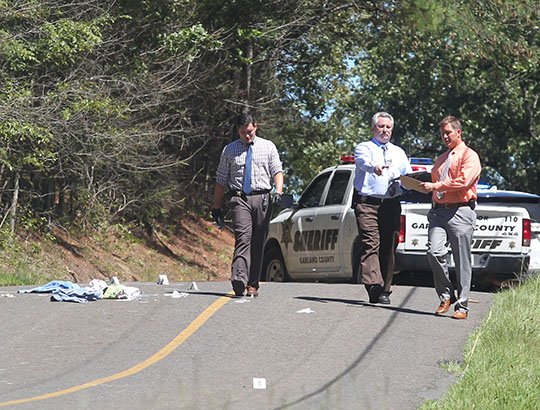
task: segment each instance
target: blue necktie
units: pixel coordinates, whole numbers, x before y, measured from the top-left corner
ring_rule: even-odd
[[[247,150],[245,167],[244,171],[243,188],[244,193],[249,195],[252,191],[251,181],[252,167],[252,144],[249,144]]]

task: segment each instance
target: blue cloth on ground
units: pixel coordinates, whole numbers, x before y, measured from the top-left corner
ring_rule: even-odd
[[[54,291],[50,298],[51,301],[64,302],[86,303],[89,301],[95,301],[102,298],[103,292],[99,291],[92,288],[80,288],[78,289],[63,289]]]
[[[40,293],[51,293],[55,291],[61,290],[76,289],[83,289],[79,285],[69,281],[52,281],[42,286],[30,289],[26,289],[18,290],[18,293],[33,293],[31,292]]]

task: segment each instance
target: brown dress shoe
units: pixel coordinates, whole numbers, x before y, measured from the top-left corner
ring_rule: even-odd
[[[459,310],[456,310],[452,316],[453,319],[463,320],[467,319],[468,315],[468,312]]]
[[[435,314],[436,315],[442,315],[446,313],[449,309],[452,303],[450,298],[441,302],[438,308],[436,309]]]
[[[254,287],[250,285],[249,284],[247,288],[247,292],[246,296],[251,297],[258,297],[258,292],[257,288]]]

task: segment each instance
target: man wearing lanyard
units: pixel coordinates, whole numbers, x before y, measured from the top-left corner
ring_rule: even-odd
[[[462,140],[462,130],[460,121],[456,117],[447,116],[439,124],[441,137],[448,150],[437,159],[432,170],[432,181],[420,184],[432,194],[433,206],[428,215],[429,228],[428,233],[428,259],[433,272],[435,288],[441,303],[435,312],[436,316],[445,314],[452,304],[456,302],[452,319],[468,319],[468,300],[472,276],[471,245],[476,219],[475,207],[477,196],[476,186],[481,172],[481,164],[478,154],[466,145]],[[455,264],[457,284],[457,293],[449,277],[446,242],[450,242]]]
[[[236,296],[257,296],[262,265],[264,243],[267,236],[272,212],[272,205],[280,204],[283,187],[283,171],[277,148],[273,142],[256,136],[257,125],[250,114],[241,114],[236,118],[235,125],[239,138],[228,145],[223,149],[217,171],[212,214],[218,226],[223,227],[223,215],[221,208],[225,190],[229,190],[230,199],[229,203],[232,213],[233,228],[235,236],[235,245],[231,269],[231,283]],[[273,203],[269,200],[273,182],[275,186],[275,193]]]
[[[360,258],[361,282],[366,286],[370,303],[378,303],[389,304],[395,260],[396,235],[400,228],[401,205],[399,199],[401,188],[399,181],[399,176],[412,172],[408,158],[403,149],[390,142],[394,124],[393,118],[389,113],[379,112],[372,116],[372,129],[373,138],[369,141],[358,144],[354,152],[356,168],[354,182],[353,208],[355,213],[361,243]]]

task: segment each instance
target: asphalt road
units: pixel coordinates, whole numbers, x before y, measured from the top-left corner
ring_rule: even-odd
[[[147,297],[135,301],[103,300],[81,304],[49,301],[49,294],[16,294],[17,288],[0,288],[0,315],[2,326],[0,338],[0,407],[23,409],[354,409],[414,409],[427,399],[440,398],[455,380],[440,364],[447,361],[461,361],[466,340],[488,315],[493,294],[472,292],[471,314],[466,322],[432,315],[439,302],[432,288],[401,285],[395,286],[391,305],[370,305],[362,285],[298,283],[262,283],[259,299],[236,299],[228,296],[229,282],[198,282],[198,291],[188,291],[189,283],[174,283],[167,286],[145,283],[135,283]],[[173,299],[169,294],[175,290],[188,295]]]

